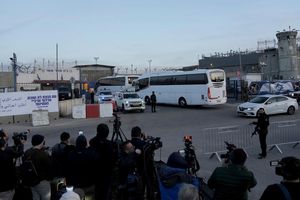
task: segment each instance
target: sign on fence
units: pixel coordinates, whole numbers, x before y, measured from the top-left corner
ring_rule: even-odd
[[[16,115],[31,114],[33,110],[48,110],[48,112],[58,112],[58,95],[57,90],[48,90],[46,91],[38,91],[22,92],[18,92],[0,93],[0,116],[11,116]]]

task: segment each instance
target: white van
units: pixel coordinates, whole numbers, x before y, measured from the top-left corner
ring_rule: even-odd
[[[144,112],[145,110],[145,104],[144,100],[140,98],[138,94],[134,92],[118,92],[116,93],[115,94],[115,98],[116,104],[118,109],[120,109],[124,112],[133,110],[137,110],[141,112]]]

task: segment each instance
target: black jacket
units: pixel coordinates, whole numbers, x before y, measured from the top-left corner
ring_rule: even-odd
[[[10,154],[8,151],[4,150],[0,150],[0,170],[1,174],[0,183],[0,192],[2,192],[14,189],[16,181],[16,171],[13,159],[14,159],[14,155]]]

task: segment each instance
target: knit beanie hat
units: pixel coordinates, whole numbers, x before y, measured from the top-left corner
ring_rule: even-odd
[[[76,147],[79,148],[86,148],[87,144],[87,141],[85,136],[83,135],[79,135],[76,140]]]
[[[44,142],[44,136],[43,136],[39,134],[36,134],[32,136],[32,141],[31,139],[32,146],[36,146],[42,144],[40,143]]]

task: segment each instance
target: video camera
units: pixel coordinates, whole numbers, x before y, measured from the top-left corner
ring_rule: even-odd
[[[145,141],[146,143],[146,145],[144,146],[146,146],[148,150],[153,151],[154,151],[162,147],[162,142],[160,141],[160,137],[156,137],[148,136]]]
[[[275,171],[276,175],[278,175],[290,180],[297,179],[299,179],[300,177],[300,160],[295,157],[286,157],[281,160],[274,160],[270,161],[270,166],[275,166]]]
[[[229,161],[229,156],[231,152],[235,149],[236,149],[236,146],[233,144],[229,143],[226,141],[224,141],[224,142],[226,146],[227,152],[224,154],[222,154],[220,155],[221,159],[225,159],[225,163]]]
[[[23,132],[14,132],[12,138],[14,142],[14,145],[17,146],[22,144],[22,141],[27,141],[27,136],[29,132],[30,134],[30,130],[28,129],[27,131]]]

